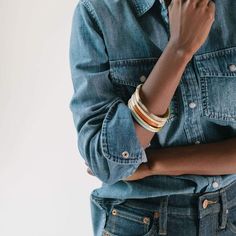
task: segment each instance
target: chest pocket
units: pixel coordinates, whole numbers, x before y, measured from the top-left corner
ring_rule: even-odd
[[[132,59],[118,60],[110,61],[110,78],[114,86],[117,95],[121,97],[126,104],[128,104],[128,101],[134,92],[136,88],[140,83],[144,83],[146,79],[152,70],[155,65],[158,58],[138,58],[136,59]],[[170,115],[166,122],[172,121],[177,118],[178,112],[177,97],[175,93],[170,104]]]
[[[203,116],[213,119],[225,121],[236,121],[236,47],[232,47],[225,49],[216,51],[195,56],[196,62],[196,66],[198,71],[201,90],[202,102]]]

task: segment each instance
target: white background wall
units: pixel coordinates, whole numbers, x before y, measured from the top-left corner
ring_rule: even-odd
[[[92,235],[92,228],[90,215],[89,194],[95,188],[100,187],[101,182],[94,177],[87,174],[85,165],[83,160],[79,155],[76,144],[76,135],[71,113],[69,109],[69,102],[72,95],[72,84],[70,75],[68,51],[72,16],[77,1],[53,0],[48,1],[44,0],[39,1],[33,0],[0,0],[0,7],[0,107],[0,236],[65,236]]]

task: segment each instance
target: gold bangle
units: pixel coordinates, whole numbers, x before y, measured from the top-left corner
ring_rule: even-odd
[[[138,115],[133,109],[131,102],[131,99],[129,99],[128,104],[129,109],[130,107],[131,113],[132,115],[139,124],[144,128],[152,132],[159,132],[161,128],[156,128],[151,126],[141,119]]]
[[[161,122],[165,122],[168,118],[170,114],[170,109],[168,106],[167,110],[163,116],[158,116],[150,112],[149,111],[145,105],[143,103],[139,95],[139,93],[140,89],[143,84],[139,84],[136,89],[135,93],[136,99],[139,104],[146,113],[155,120]]]
[[[135,104],[135,101],[134,96],[132,96],[130,101],[132,105],[133,110],[138,114],[138,116],[148,124],[153,127],[159,128],[163,126],[165,124],[161,124],[157,122],[152,119],[150,119],[150,117],[141,109],[140,108],[136,102]]]
[[[155,119],[154,119],[148,114],[144,111],[136,99],[136,98],[135,94],[131,95],[133,96],[133,103],[137,106],[140,111],[146,118],[146,119],[150,120],[148,121],[150,122],[146,121],[150,124],[154,123],[155,125],[156,126],[161,127],[165,124],[166,120],[162,121],[158,121]]]

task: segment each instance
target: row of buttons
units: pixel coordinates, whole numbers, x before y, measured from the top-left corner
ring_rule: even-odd
[[[196,103],[194,102],[190,102],[189,105],[190,108],[193,109],[196,107]],[[200,144],[200,141],[198,140],[194,142],[196,143],[194,144]]]
[[[189,105],[190,108],[193,109],[196,107],[196,103],[194,102],[190,102]],[[201,141],[197,140],[196,139],[195,144],[200,144],[200,142]]]

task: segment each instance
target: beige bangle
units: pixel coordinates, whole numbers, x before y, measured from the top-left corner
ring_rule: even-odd
[[[170,114],[170,111],[169,106],[166,112],[163,116],[158,116],[148,111],[147,107],[144,105],[139,95],[140,87],[141,89],[142,84],[139,84],[136,89],[135,94],[134,92],[137,101],[138,103],[141,107],[150,117],[159,122],[166,122],[166,121],[168,118]]]
[[[157,122],[149,117],[143,110],[139,107],[134,98],[136,97],[132,96],[130,100],[130,102],[132,106],[132,108],[137,115],[149,125],[155,128],[160,128],[165,124],[163,124],[159,122]]]
[[[132,105],[131,104],[131,100],[129,100],[128,103],[128,107],[130,108],[131,112],[132,115],[139,124],[144,128],[152,132],[159,132],[161,128],[155,128],[151,126],[141,119],[138,115],[133,109]]]
[[[151,121],[147,123],[151,124],[154,123],[155,125],[156,126],[161,127],[165,124],[166,120],[162,121],[158,121],[155,119],[154,119],[146,112],[145,111],[142,106],[142,104],[139,104],[142,102],[138,102],[136,99],[136,98],[135,94],[131,95],[133,96],[132,101],[133,99],[133,103],[137,106],[139,111],[146,117],[146,119],[150,120]]]

